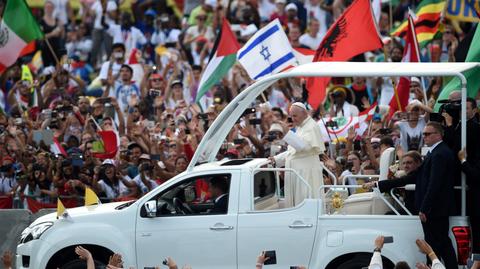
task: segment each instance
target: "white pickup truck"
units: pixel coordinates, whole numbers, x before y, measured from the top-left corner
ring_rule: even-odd
[[[216,153],[233,125],[255,98],[279,78],[298,76],[374,76],[419,75],[424,76],[457,75],[461,72],[478,66],[474,64],[313,63],[294,68],[289,72],[278,74],[257,82],[241,93],[225,109],[208,130],[187,170],[134,202],[113,203],[68,209],[69,217],[57,219],[55,214],[46,215],[38,219],[24,230],[18,246],[16,256],[17,268],[85,268],[83,262],[78,260],[73,250],[75,246],[81,245],[91,250],[98,265],[105,265],[111,253],[122,253],[125,267],[148,268],[159,266],[166,256],[172,256],[180,264],[190,264],[194,268],[254,268],[257,254],[264,250],[275,250],[277,264],[266,266],[273,269],[304,265],[309,268],[356,269],[367,266],[373,250],[373,241],[377,235],[393,236],[394,242],[383,247],[384,268],[393,268],[394,263],[404,260],[411,265],[426,259],[415,247],[415,239],[424,237],[418,216],[385,213],[396,210],[390,201],[377,192],[357,196],[343,197],[346,189],[343,185],[325,186],[319,190],[314,190],[299,176],[292,177],[308,189],[307,198],[294,206],[287,206],[282,191],[281,178],[287,173],[297,174],[292,170],[271,167],[267,159],[250,159],[215,161]],[[210,214],[213,204],[206,199],[202,190],[213,178],[220,178],[228,183],[228,210],[223,213]],[[468,223],[466,217],[451,217],[451,235],[458,252],[459,260],[463,263],[469,250]],[[313,192],[327,192],[319,199],[311,199]],[[465,194],[464,184],[461,192]]]

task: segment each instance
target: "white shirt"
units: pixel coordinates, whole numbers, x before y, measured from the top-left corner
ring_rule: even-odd
[[[168,30],[156,30],[152,35],[151,39],[151,43],[155,45],[163,45],[167,43],[174,43],[178,42],[181,31],[178,29],[172,29]]]
[[[258,5],[259,5],[258,8],[259,15],[261,19],[265,19],[269,20],[269,19],[271,16],[276,10],[275,0],[272,4],[272,1],[268,0],[261,0]]]
[[[115,199],[123,195],[127,195],[129,192],[128,186],[127,188],[120,179],[117,186],[113,185],[113,187],[107,184],[104,180],[101,180],[97,182],[100,187],[101,191],[103,191],[109,199]]]
[[[71,55],[75,54],[75,52],[79,52],[80,54],[84,56],[88,56],[88,55],[91,50],[93,45],[92,40],[88,38],[84,38],[84,39],[76,41],[77,42],[68,42],[66,45],[67,52],[70,56]]]
[[[310,4],[310,1],[306,1],[305,6],[305,7],[307,11],[307,19],[308,21],[310,17],[312,17],[316,18],[319,22],[320,24],[320,28],[319,33],[323,36],[325,35],[328,30],[326,22],[327,11],[323,10],[320,6],[321,5],[316,5],[314,6]]]
[[[102,1],[95,1],[91,7],[95,14],[94,25],[94,29],[102,29],[104,28],[101,22],[103,12],[103,8],[101,2]],[[113,11],[118,9],[118,7],[115,1],[109,0],[107,3],[107,12]],[[106,13],[105,18],[105,23],[109,24],[114,23],[114,19],[113,21]]]
[[[114,85],[114,88],[112,92],[112,88],[109,93],[110,98],[111,97],[115,97],[116,98],[120,108],[123,113],[125,113],[125,116],[129,114],[127,112],[127,108],[131,106],[131,104],[136,103],[138,103],[139,100],[141,96],[139,85],[135,83],[132,83],[128,85],[124,85],[124,84],[118,81],[116,81]],[[135,101],[136,98],[136,102]]]
[[[425,117],[420,117],[418,121],[417,125],[414,129],[405,121],[400,121],[396,123],[399,128],[400,132],[400,145],[405,152],[412,149],[412,147],[418,146],[419,150],[423,145],[423,137],[422,132],[426,124]]]
[[[4,195],[12,191],[12,190],[17,184],[17,183],[14,177],[6,177],[2,172],[2,175],[0,175],[0,195]]]
[[[306,46],[313,50],[316,50],[319,46],[324,37],[325,34],[316,33],[316,37],[312,37],[309,33],[306,33],[301,36],[300,35],[299,41],[301,44]]]
[[[369,265],[368,269],[383,269],[383,266],[381,254],[380,252],[374,252],[372,256],[371,261]],[[434,259],[432,262],[432,264],[431,269],[445,269],[445,266],[438,260],[440,259]]]
[[[54,17],[60,21],[63,25],[67,24],[68,20],[67,13],[67,6],[68,0],[49,0],[54,4],[55,8],[53,14]]]
[[[148,188],[143,182],[139,173],[133,180],[135,183],[140,189],[142,193],[143,194],[147,193],[151,190],[152,190],[158,186],[158,184],[148,176],[145,176],[147,181],[149,181],[151,186],[151,189]]]
[[[110,23],[106,33],[113,37],[113,43],[124,43],[127,55],[129,55],[131,49],[135,48],[139,45],[144,45],[148,42],[146,38],[141,31],[137,28],[132,26],[129,31],[122,31],[121,25]]]
[[[110,61],[106,61],[108,62],[103,63],[101,67],[101,69],[99,73],[99,79],[106,80],[107,80],[108,76],[108,72],[110,63]],[[115,61],[112,66],[112,74],[115,78],[117,76],[121,68],[122,64],[119,64]]]

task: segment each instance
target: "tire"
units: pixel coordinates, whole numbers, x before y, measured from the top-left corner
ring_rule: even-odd
[[[76,259],[67,263],[60,267],[62,269],[85,269],[87,266],[86,261],[80,259]],[[95,268],[106,268],[106,264],[97,260],[94,261],[95,265]]]
[[[368,267],[370,262],[371,257],[369,257],[365,255],[357,255],[352,259],[345,261],[338,266],[338,269],[359,269],[363,267]]]

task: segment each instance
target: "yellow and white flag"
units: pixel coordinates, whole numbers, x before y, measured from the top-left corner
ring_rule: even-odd
[[[101,204],[100,200],[99,199],[95,192],[91,189],[92,188],[87,187],[85,189],[85,206],[100,204]]]
[[[68,213],[65,207],[59,198],[57,200],[57,219],[61,216],[65,218],[68,217]]]

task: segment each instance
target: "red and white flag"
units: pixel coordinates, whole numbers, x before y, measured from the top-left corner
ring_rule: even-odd
[[[64,155],[62,156],[67,157],[67,153],[60,143],[59,142],[55,136],[53,139],[53,141],[54,143],[50,145],[50,151],[56,155]]]
[[[369,123],[373,116],[377,107],[375,102],[369,109],[362,112],[357,116],[353,117],[326,117],[321,120],[317,122],[320,126],[323,137],[327,142],[338,139],[345,139],[348,135],[348,130],[352,127],[354,128],[357,136],[362,136],[367,129],[368,129]],[[334,121],[335,123],[335,127],[326,123]]]
[[[399,81],[395,90],[396,92],[392,98],[389,104],[390,108],[389,113],[390,117],[397,111],[405,111],[405,108],[408,104],[409,97],[410,91],[410,77],[400,77]],[[405,37],[405,45],[402,62],[419,62],[419,55],[418,43],[416,39],[416,35],[413,20],[413,16],[410,12],[408,20],[408,26],[407,33]]]

